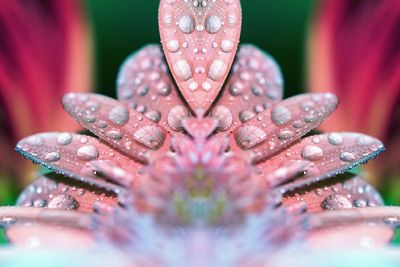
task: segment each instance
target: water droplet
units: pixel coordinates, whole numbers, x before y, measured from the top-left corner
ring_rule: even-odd
[[[329,196],[321,203],[321,207],[326,210],[349,209],[352,208],[352,203],[350,203],[349,199],[342,195],[338,194],[333,194]]]
[[[254,111],[257,113],[262,113],[260,112],[264,111],[264,106],[262,105],[255,105],[254,107]]]
[[[358,208],[365,207],[367,206],[367,202],[365,200],[361,199],[355,199],[353,202],[354,207]]]
[[[161,120],[161,113],[158,111],[153,110],[149,111],[144,115],[148,118],[157,123]]]
[[[251,119],[255,116],[255,113],[251,112],[253,111],[246,110],[245,111],[241,111],[239,114],[239,118],[242,123],[243,123]]]
[[[139,88],[138,91],[138,95],[141,96],[145,96],[149,91],[149,87],[147,86],[143,86]]]
[[[72,141],[72,136],[73,138],[72,134],[68,133],[62,133],[58,135],[57,139],[57,143],[61,145],[67,145],[71,143]]]
[[[323,156],[323,151],[319,146],[313,145],[308,145],[304,147],[301,153],[301,154],[303,158],[308,160],[315,161],[321,159]]]
[[[120,126],[124,125],[128,122],[129,118],[129,113],[128,109],[124,106],[116,106],[109,112],[108,117],[110,120],[112,122],[117,125],[121,125]]]
[[[236,96],[237,96],[243,93],[244,87],[242,83],[237,82],[233,84],[232,84],[229,89],[229,90],[231,94],[231,95]]]
[[[248,126],[240,127],[238,130],[234,135],[236,141],[239,146],[243,149],[249,149],[256,146],[261,143],[265,141],[267,136],[266,134],[261,128],[254,126],[250,125],[252,126]]]
[[[116,130],[110,130],[112,131],[108,131],[106,134],[106,136],[114,140],[119,140],[123,137],[122,136],[121,132],[120,132]]]
[[[293,125],[294,128],[298,129],[302,127],[303,127],[303,122],[298,120],[294,122]]]
[[[96,147],[92,145],[87,145],[79,148],[77,152],[77,155],[79,159],[87,161],[95,159],[99,156],[99,153]]]
[[[79,206],[79,204],[77,200],[71,196],[67,194],[61,194],[56,196],[49,202],[48,207],[48,208],[55,209],[74,210],[76,210]]]
[[[34,207],[39,207],[43,208],[47,206],[47,201],[43,199],[38,199],[34,201],[33,204]]]
[[[187,117],[189,116],[189,112],[187,108],[181,105],[177,106],[175,106],[175,107],[171,109],[167,117],[167,120],[168,124],[173,130],[178,131],[183,131],[182,124],[182,120]]]
[[[206,31],[212,34],[214,34],[218,32],[221,29],[222,25],[222,21],[220,17],[213,15],[206,17],[206,26],[205,24]]]
[[[323,190],[319,188],[316,188],[318,189],[314,189],[316,190],[314,191],[317,196],[321,196],[323,194]]]
[[[218,125],[217,129],[220,131],[224,131],[228,130],[231,126],[233,122],[233,118],[232,114],[228,108],[224,106],[220,105],[218,105],[213,110],[212,109],[211,116],[215,117],[218,121]]]
[[[140,128],[134,133],[134,137],[136,141],[145,146],[151,149],[157,149],[161,147],[165,139],[165,136],[161,129],[157,127],[152,125],[148,125]]]
[[[161,83],[157,84],[157,87],[156,87],[159,94],[163,96],[168,96],[171,92],[171,87],[170,85],[163,82],[159,82]]]
[[[60,154],[57,152],[49,152],[51,153],[47,153],[44,157],[44,160],[48,162],[55,162],[59,160],[60,160]]]
[[[291,138],[295,135],[294,134],[292,131],[286,130],[281,131],[278,135],[278,138],[281,140],[286,140]]]
[[[97,122],[97,126],[102,129],[107,128],[108,125],[107,125],[106,121],[102,120],[101,120]]]
[[[276,106],[271,112],[271,118],[274,124],[278,125],[283,125],[287,123],[291,120],[292,116],[292,115],[289,109],[283,106]]]
[[[90,114],[91,115],[88,115],[84,117],[84,121],[87,123],[92,123],[96,122],[96,118],[95,116]]]
[[[330,144],[335,145],[339,145],[343,142],[343,138],[341,134],[337,133],[330,133],[328,136],[328,140]]]
[[[251,89],[252,93],[256,96],[260,96],[262,93],[262,89],[256,86],[253,86]]]
[[[356,160],[356,156],[352,153],[350,152],[342,152],[340,155],[340,159],[345,162],[352,162]]]

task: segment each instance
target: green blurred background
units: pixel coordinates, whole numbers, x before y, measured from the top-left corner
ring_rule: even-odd
[[[96,67],[96,82],[95,87],[97,91],[115,97],[115,78],[119,67],[123,60],[132,52],[149,43],[159,43],[159,37],[157,21],[158,0],[114,0],[111,5],[109,0],[86,0],[86,6],[94,32]],[[305,54],[305,39],[314,4],[314,0],[303,0],[299,1],[287,0],[247,0],[242,2],[243,16],[243,25],[241,39],[241,43],[251,43],[256,45],[268,52],[279,62],[284,75],[285,81],[286,97],[304,90],[305,72],[304,58]]]

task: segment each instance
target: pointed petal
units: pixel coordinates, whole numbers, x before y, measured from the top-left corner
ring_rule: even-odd
[[[33,248],[56,248],[77,248],[84,249],[94,245],[94,238],[90,232],[84,230],[44,224],[28,224],[15,226],[8,229],[6,234],[9,241],[15,246]]]
[[[92,137],[77,134],[67,133],[41,133],[25,138],[18,143],[16,149],[21,154],[35,162],[68,176],[100,187],[114,191],[119,191],[120,187],[112,184],[99,177],[101,175],[91,162],[100,160],[107,161],[135,175],[137,174],[142,165],[135,162],[126,156],[116,151],[107,145]],[[113,181],[117,183],[122,181]]]
[[[336,248],[359,247],[376,248],[388,245],[394,236],[394,232],[392,228],[381,225],[362,224],[358,225],[354,225],[329,228],[313,231],[306,236],[307,244],[317,248]]]
[[[326,93],[324,94],[304,94],[293,97],[280,102],[269,109],[262,112],[245,123],[233,132],[233,136],[238,146],[245,150],[251,149],[255,154],[255,162],[259,162],[267,158],[291,144],[317,126],[327,117],[333,112],[337,104],[337,99],[333,94]],[[258,134],[249,135],[249,131]]]
[[[360,164],[364,163],[380,154],[384,149],[383,144],[378,140],[369,136],[357,133],[327,133],[308,137],[295,144],[261,164],[258,165],[263,173],[266,175],[280,168],[285,167],[288,162],[295,160],[304,160],[309,162],[308,167],[303,171],[302,179],[298,179],[291,183],[284,185],[279,188],[283,192],[289,191],[333,176]]]
[[[179,105],[183,105],[183,101],[178,94],[177,88],[170,75],[162,51],[158,45],[149,45],[132,55],[123,63],[118,76],[117,83],[118,99],[136,111],[143,114],[150,119],[156,122],[166,130],[172,130],[167,121],[170,110]]]
[[[77,120],[80,124],[111,145],[121,151],[130,156],[134,159],[142,162],[146,162],[146,153],[150,154],[152,150],[157,150],[162,147],[167,136],[167,132],[155,122],[149,119],[140,113],[129,108],[124,104],[116,100],[101,95],[93,94],[79,94],[71,93],[63,96],[63,105],[67,112]],[[146,132],[150,133],[146,139],[142,138],[142,133],[145,129],[146,127]]]
[[[71,210],[75,210],[83,212],[96,212],[99,208],[107,205],[110,209],[114,209],[118,207],[116,195],[107,191],[89,185],[82,182],[66,178],[60,175],[54,174],[43,176],[38,178],[21,193],[17,202],[17,206],[30,207],[42,207]]]
[[[241,29],[241,8],[239,0],[221,1],[187,1],[179,0],[175,1],[161,0],[159,11],[159,26],[162,44],[169,66],[181,92],[193,111],[207,111],[217,96],[227,76],[235,56]]]
[[[382,206],[383,202],[378,192],[361,177],[346,173],[327,180],[322,181],[285,194],[283,200],[283,207],[290,209],[296,205],[296,203],[302,202],[304,207],[303,211],[312,212],[327,210],[367,207]]]
[[[223,107],[231,112],[231,122],[229,127],[224,127],[219,131],[233,130],[246,121],[260,113],[282,99],[283,89],[283,79],[278,65],[272,58],[261,50],[251,45],[242,45],[239,51],[228,81],[224,87],[224,90],[220,99],[212,111],[212,116],[226,118]]]

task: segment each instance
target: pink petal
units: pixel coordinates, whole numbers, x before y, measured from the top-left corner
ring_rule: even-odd
[[[395,228],[400,225],[400,208],[396,206],[391,207],[386,206],[382,207],[373,207],[350,209],[341,209],[330,211],[319,212],[313,213],[308,214],[308,226],[310,230],[316,230],[331,227],[337,227],[337,226],[354,224],[367,223],[386,225]]]
[[[90,213],[106,206],[111,210],[117,207],[117,199],[115,194],[100,189],[75,180],[66,179],[62,176],[56,175],[52,175],[42,176],[38,178],[21,193],[18,200],[17,205],[27,207],[31,206],[73,210]]]
[[[137,176],[141,165],[137,163],[125,156],[114,150],[107,145],[92,137],[77,134],[67,133],[42,133],[25,138],[19,142],[16,150],[33,161],[55,170],[63,174],[79,180],[105,188],[119,191],[119,187],[105,181],[97,176],[98,171],[92,163],[99,160],[108,161],[112,164],[117,166]],[[113,181],[116,183],[130,183],[133,181]],[[127,177],[128,180],[133,178]]]
[[[33,248],[66,248],[66,249],[71,248],[85,249],[94,245],[94,238],[90,232],[85,230],[70,228],[59,226],[54,226],[46,224],[28,224],[15,226],[7,229],[7,237],[14,246]]]
[[[166,58],[176,82],[185,99],[194,111],[207,111],[217,96],[228,74],[233,61],[239,40],[241,28],[241,8],[239,0],[208,2],[201,1],[189,2],[181,0],[173,1],[161,0],[159,11],[159,26],[162,44]]]
[[[353,225],[327,228],[311,232],[307,237],[307,243],[313,247],[320,248],[330,248],[334,249],[338,248],[359,247],[375,248],[385,246],[390,243],[394,235],[393,229],[389,227],[381,225],[361,224],[359,225]]]
[[[79,94],[71,93],[64,96],[63,101],[64,108],[83,126],[114,147],[135,159],[142,162],[146,162],[146,153],[150,154],[152,150],[157,150],[162,147],[167,136],[167,132],[155,122],[149,119],[140,113],[130,109],[124,104],[118,101],[104,96],[93,94]],[[169,147],[164,145],[164,149]]]
[[[262,171],[263,175],[267,175],[275,170],[285,167],[289,160],[301,160],[310,161],[306,170],[302,170],[305,174],[305,178],[296,180],[296,181],[279,188],[284,191],[291,190],[335,175],[353,167],[366,162],[381,153],[384,148],[380,141],[372,137],[366,135],[355,133],[329,133],[307,137],[278,154],[258,166]]]
[[[354,176],[350,174],[344,174],[336,177],[307,186],[286,194],[283,200],[283,206],[289,209],[293,209],[300,201],[307,212],[314,212],[326,210],[330,210],[352,208],[357,208],[371,206],[382,206],[383,202],[378,192],[362,178],[358,176]]]
[[[150,119],[158,123],[166,130],[172,130],[167,121],[171,109],[184,103],[178,95],[176,86],[170,76],[162,51],[158,45],[150,45],[145,47],[138,52],[132,55],[125,61],[120,70],[117,81],[118,95],[119,100],[138,112],[143,114]]]
[[[230,113],[231,121],[229,126],[226,126],[218,130],[222,131],[233,130],[246,121],[272,106],[276,102],[281,100],[283,92],[283,79],[278,65],[272,58],[261,50],[251,45],[242,45],[237,55],[237,59],[233,66],[233,72],[225,86],[221,97],[212,111],[212,116],[226,118],[227,116],[224,111],[226,108]]]
[[[23,225],[27,223],[40,223],[56,225],[80,229],[84,229],[88,230],[92,228],[93,221],[91,215],[86,213],[75,211],[55,209],[40,208],[32,207],[0,207],[0,217],[3,218],[0,222],[2,226],[9,227],[17,225]]]
[[[317,126],[327,117],[333,112],[337,104],[337,98],[331,94],[327,93],[325,94],[307,94],[296,96],[280,102],[249,120],[233,132],[233,136],[238,146],[245,150],[253,149],[255,155],[255,161],[258,162],[262,161],[291,144]]]

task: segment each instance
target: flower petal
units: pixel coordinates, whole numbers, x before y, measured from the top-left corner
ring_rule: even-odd
[[[241,6],[239,0],[223,1],[187,1],[179,0],[175,1],[161,0],[159,11],[159,27],[162,44],[166,58],[176,82],[184,97],[195,113],[207,111],[217,96],[228,74],[236,53],[241,29]]]
[[[157,150],[162,147],[167,136],[167,132],[155,122],[149,119],[140,113],[130,109],[124,104],[116,100],[101,95],[93,94],[79,94],[71,93],[63,96],[63,105],[67,112],[77,120],[80,124],[111,145],[136,160],[143,162],[147,162],[146,153],[150,154],[152,150]],[[169,147],[164,145],[164,149]]]
[[[255,162],[262,161],[291,144],[317,126],[327,117],[333,112],[337,104],[337,99],[333,94],[326,93],[324,94],[304,94],[287,99],[262,112],[242,125],[233,132],[233,136],[238,146],[244,150],[252,149],[255,154]],[[249,135],[249,131],[255,133]]]
[[[46,176],[42,176],[38,178],[21,193],[17,202],[18,206],[30,207],[31,206],[71,210],[75,210],[83,212],[97,212],[104,213],[104,207],[108,207],[108,211],[117,207],[117,196],[114,194],[75,180],[67,179],[60,175],[52,174]]]
[[[292,192],[285,194],[283,200],[283,207],[287,208],[290,210],[301,204],[303,211],[312,212],[316,212],[326,210],[330,210],[352,208],[357,208],[370,206],[382,206],[383,202],[378,192],[361,177],[346,173],[333,178],[306,186]]]
[[[121,67],[117,80],[118,99],[136,111],[143,114],[150,119],[158,123],[166,130],[172,130],[167,121],[170,110],[179,105],[184,105],[182,100],[178,95],[176,86],[171,77],[166,64],[162,51],[158,45],[148,45],[136,53],[128,57]]]
[[[90,247],[95,244],[93,235],[88,231],[77,229],[58,226],[54,226],[46,224],[28,224],[15,226],[7,229],[7,239],[15,246],[21,247],[36,248],[64,248],[68,249],[73,248],[84,249]]]
[[[309,162],[308,167],[302,171],[304,175],[304,179],[299,179],[289,184],[281,186],[280,191],[285,192],[331,177],[360,164],[364,163],[380,154],[384,149],[383,144],[378,140],[369,136],[357,133],[330,133],[307,137],[266,161],[257,166],[267,175],[273,171],[283,167],[288,164],[288,160],[305,160]]]
[[[68,176],[103,188],[118,192],[120,187],[112,184],[99,177],[101,175],[92,163],[99,160],[107,161],[133,174],[133,177],[137,174],[141,166],[140,164],[119,153],[100,141],[92,137],[77,134],[67,133],[42,133],[25,138],[18,143],[16,149],[21,154],[35,162]],[[131,183],[133,178],[131,177],[128,176],[129,181],[112,181],[115,183]]]
[[[376,248],[385,246],[390,243],[394,235],[394,232],[392,228],[381,225],[359,224],[361,225],[354,225],[335,227],[317,230],[308,234],[307,239],[307,244],[311,245],[312,247],[321,248],[356,247]]]
[[[212,111],[212,115],[218,118],[227,118],[225,109],[230,112],[231,121],[229,127],[222,127],[221,131],[233,130],[246,121],[250,119],[266,109],[270,108],[273,104],[282,99],[283,89],[283,79],[279,67],[272,57],[265,53],[261,50],[251,45],[242,45],[237,55],[236,61],[233,66],[233,71],[230,75],[229,79],[225,86],[221,97]]]

